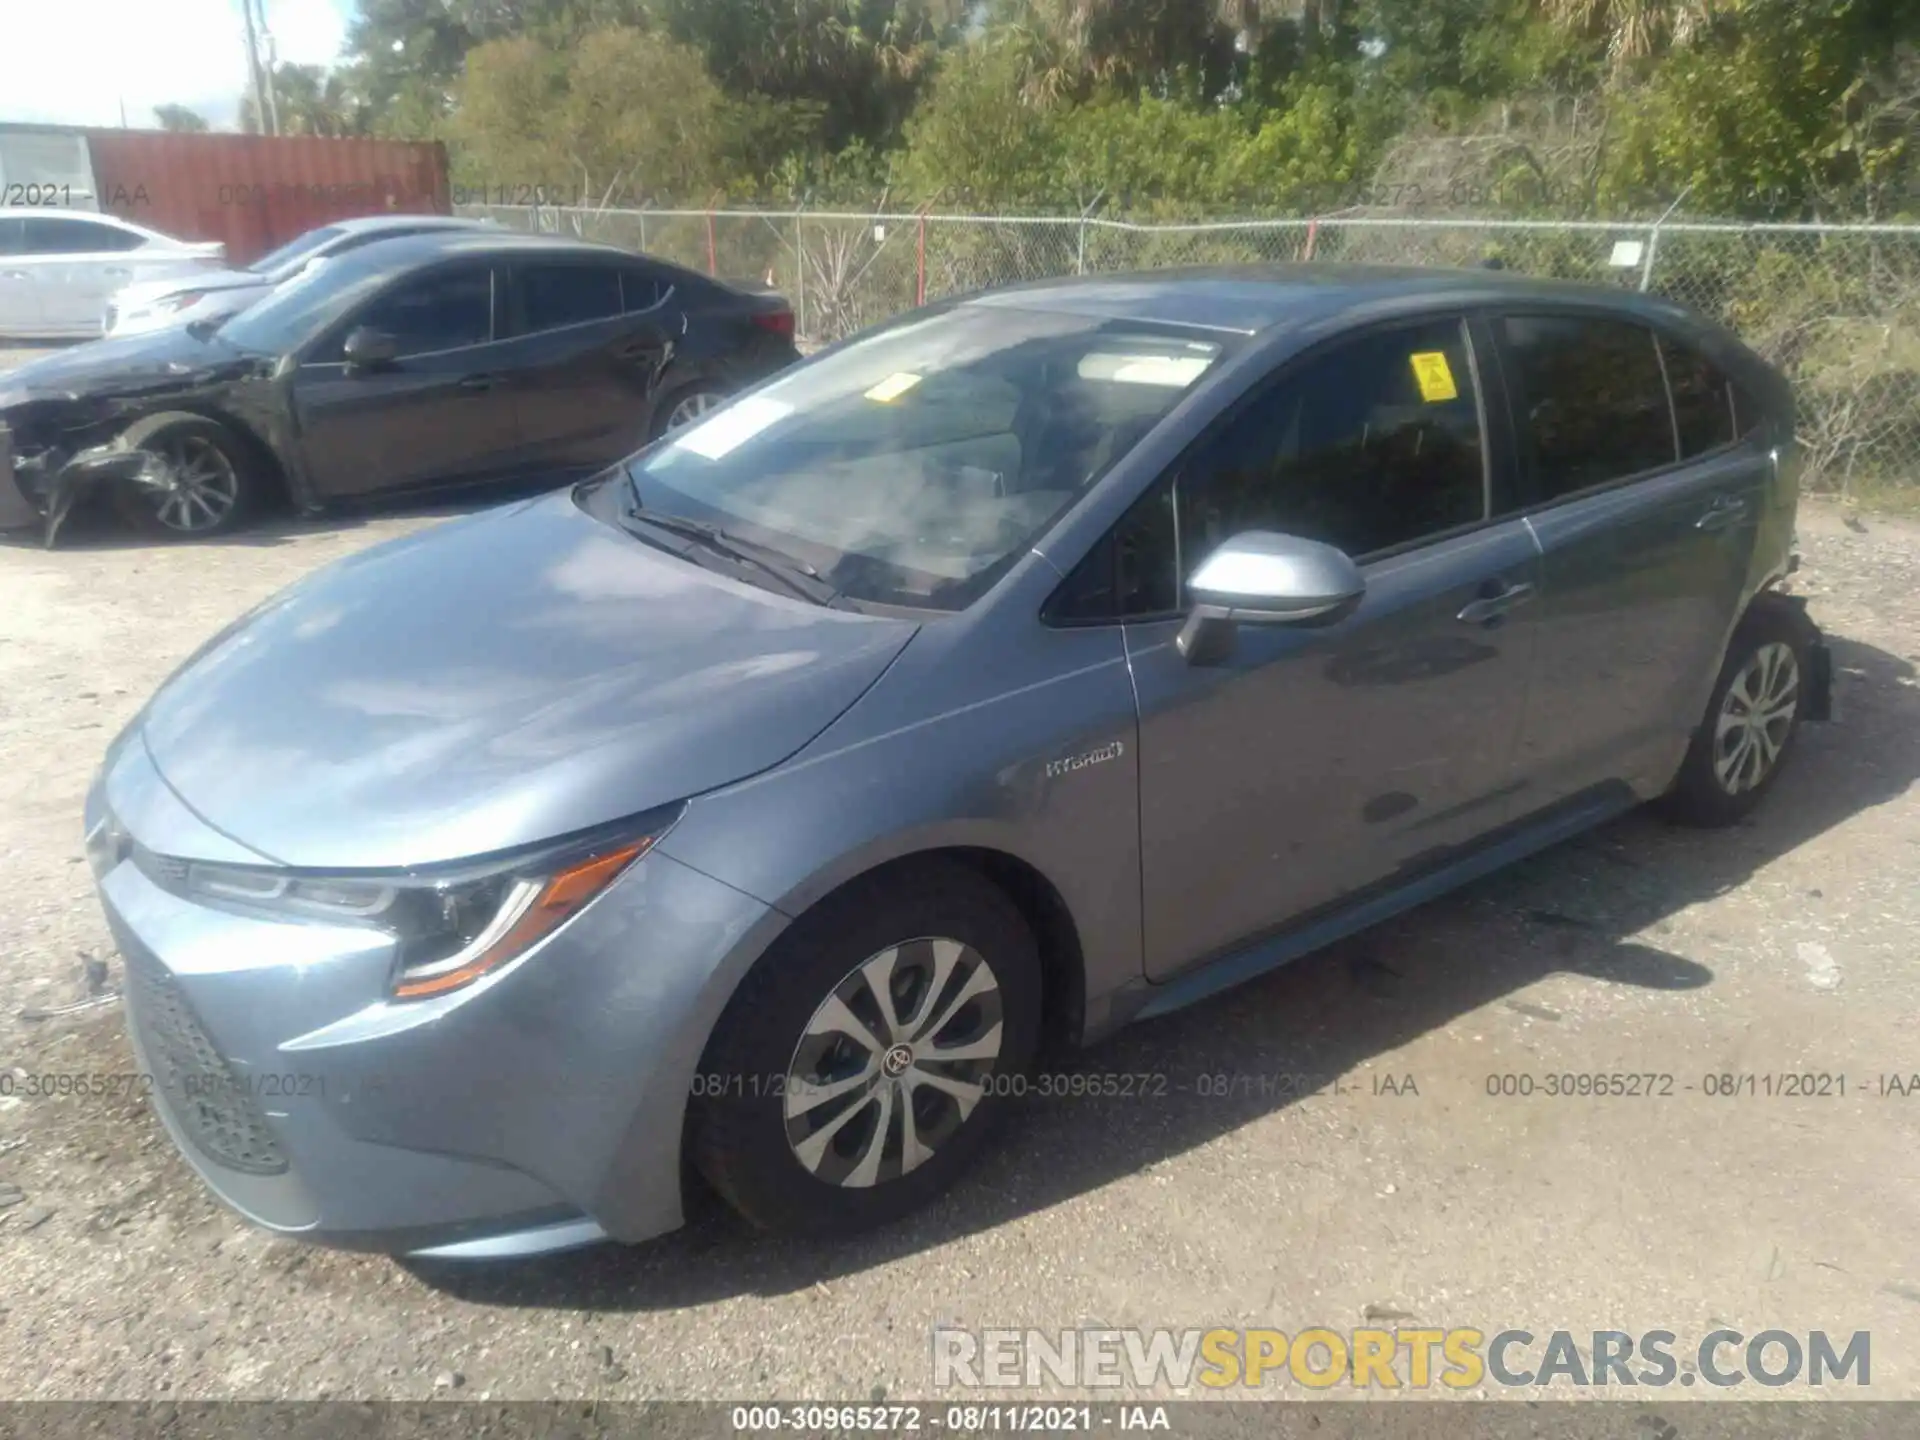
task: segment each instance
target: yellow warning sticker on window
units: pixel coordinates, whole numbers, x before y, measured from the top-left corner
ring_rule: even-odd
[[[866,399],[880,403],[889,403],[903,395],[921,382],[922,376],[908,372],[900,372],[892,375],[865,392]]]
[[[1410,360],[1422,398],[1428,404],[1457,400],[1459,393],[1456,383],[1445,354],[1441,352],[1412,353]]]

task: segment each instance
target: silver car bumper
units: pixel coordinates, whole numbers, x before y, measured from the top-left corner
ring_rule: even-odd
[[[508,1258],[614,1239],[638,1242],[682,1223],[681,1128],[700,1050],[738,975],[784,922],[751,899],[659,853],[647,857],[559,933],[487,981],[430,1001],[390,1002],[391,939],[369,928],[242,914],[189,901],[154,879],[166,862],[94,853],[100,897],[125,966],[128,1025],[150,1098],[179,1149],[218,1196],[250,1221],[291,1237],[338,1246],[454,1259]],[[131,840],[157,852],[238,858],[169,793],[134,735],[88,800],[88,833],[110,812]]]

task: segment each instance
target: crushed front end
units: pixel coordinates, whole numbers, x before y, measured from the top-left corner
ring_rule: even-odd
[[[39,528],[49,548],[78,497],[94,485],[121,482],[159,483],[164,463],[151,454],[125,446],[118,438],[128,417],[116,407],[65,399],[31,401],[0,413],[0,530]]]

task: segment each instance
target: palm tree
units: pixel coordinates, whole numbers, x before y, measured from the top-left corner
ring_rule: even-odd
[[[1737,8],[1740,0],[1539,0],[1542,14],[1566,31],[1585,39],[1602,41],[1617,73],[1676,47],[1691,44],[1705,33],[1715,19]]]
[[[1234,48],[1244,53],[1257,50],[1264,35],[1287,22],[1297,27],[1305,50],[1310,51],[1352,6],[1352,0],[1004,0],[1004,31],[1026,52],[1030,92],[1049,97],[1073,93],[1089,83],[1124,77],[1146,82],[1184,67],[1198,69]]]

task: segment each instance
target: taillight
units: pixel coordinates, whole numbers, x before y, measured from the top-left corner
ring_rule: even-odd
[[[762,329],[786,339],[792,339],[795,334],[795,317],[791,310],[784,309],[776,311],[756,312],[752,315],[753,323]]]

